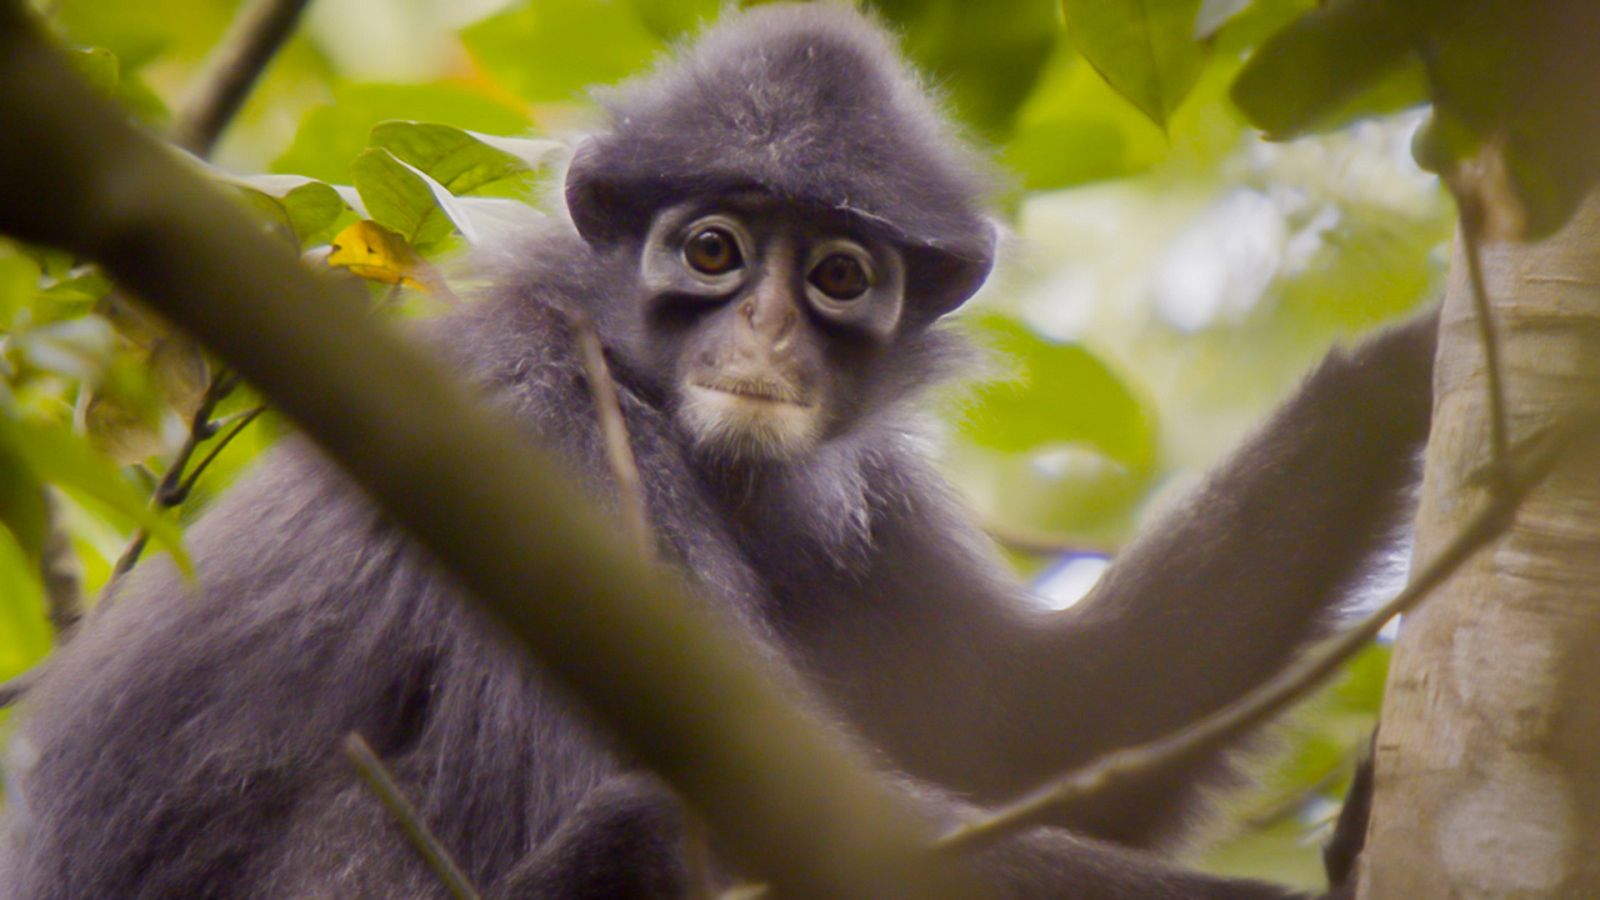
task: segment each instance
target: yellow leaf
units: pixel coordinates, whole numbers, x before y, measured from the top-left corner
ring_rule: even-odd
[[[332,250],[326,261],[331,266],[345,268],[362,278],[386,284],[399,284],[445,298],[452,296],[436,269],[418,255],[404,237],[371,220],[359,220],[346,227],[332,240]]]

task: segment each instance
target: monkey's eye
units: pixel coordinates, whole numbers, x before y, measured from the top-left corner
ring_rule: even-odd
[[[737,241],[729,231],[721,227],[712,226],[699,229],[690,236],[684,246],[684,258],[693,269],[708,275],[720,275],[739,268],[743,262]]]
[[[850,253],[836,252],[825,257],[813,267],[808,277],[809,282],[829,298],[842,301],[853,300],[864,294],[871,286],[871,278],[861,260]]]

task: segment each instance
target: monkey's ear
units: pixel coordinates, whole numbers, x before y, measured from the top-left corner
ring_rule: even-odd
[[[914,319],[927,323],[958,308],[982,286],[993,267],[999,236],[999,229],[992,221],[986,231],[957,246],[921,246],[907,250],[908,273],[913,301],[909,312]]]
[[[577,148],[567,170],[564,192],[569,214],[581,237],[590,244],[610,243],[621,239],[641,228],[642,211],[649,206],[639,189],[626,187],[624,183],[608,175],[604,147],[594,138],[588,138]]]
[[[615,221],[617,217],[618,198],[614,187],[598,176],[600,149],[593,139],[588,139],[579,145],[572,158],[566,174],[564,193],[569,214],[579,234],[590,244],[606,242],[614,238],[606,227],[606,223]]]

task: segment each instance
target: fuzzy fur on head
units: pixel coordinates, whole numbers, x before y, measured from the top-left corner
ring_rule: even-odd
[[[576,226],[589,242],[611,242],[638,236],[655,208],[690,197],[753,187],[799,205],[849,212],[865,227],[903,247],[918,298],[912,317],[927,322],[957,306],[979,286],[992,264],[996,232],[983,207],[991,183],[980,161],[958,139],[899,56],[883,29],[846,5],[819,3],[764,6],[726,19],[654,73],[602,96],[610,127],[586,140],[577,150],[567,181],[567,202]]]

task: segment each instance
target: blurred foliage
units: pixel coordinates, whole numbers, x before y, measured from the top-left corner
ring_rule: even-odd
[[[1207,43],[1194,39],[1200,0],[1062,0],[1072,42],[1109,84],[1162,127],[1185,98],[1198,80],[1207,50]]]
[[[983,518],[1001,530],[1059,538],[1064,545],[1113,545],[1241,436],[1329,345],[1423,303],[1438,286],[1453,218],[1437,181],[1414,166],[1408,151],[1420,114],[1392,115],[1462,69],[1453,56],[1425,74],[1387,27],[1375,0],[995,0],[877,0],[869,5],[903,34],[904,46],[968,134],[990,150],[1011,181],[1003,201],[1018,240],[962,325],[996,360],[976,385],[944,397],[943,463]],[[265,239],[288,241],[380,315],[432,314],[455,302],[449,257],[537,219],[569,134],[594,117],[588,89],[633,76],[723,8],[722,0],[318,0],[300,33],[273,63],[219,148],[213,171],[260,218]],[[182,553],[179,530],[285,429],[270,415],[248,426],[211,462],[175,515],[145,511],[219,367],[88,267],[55,252],[0,243],[0,679],[33,665],[52,643],[36,566],[53,491],[92,598],[137,526],[149,527],[168,550]],[[1379,704],[1387,651],[1377,647],[1300,713],[1253,791],[1234,802],[1205,865],[1311,886],[1320,880],[1310,821],[1335,798]],[[152,128],[162,128],[235,8],[232,0],[58,0],[48,14],[86,79]],[[225,423],[259,403],[240,387],[211,412]],[[1498,114],[1468,105],[1456,116],[1475,135]],[[1292,142],[1266,144],[1245,118],[1262,127]],[[1017,555],[1027,573],[1050,560]]]
[[[1332,0],[1271,37],[1255,54],[1235,87],[1235,100],[1257,125],[1281,138],[1303,133],[1356,113],[1391,108],[1395,103],[1434,98],[1433,118],[1419,140],[1419,156],[1430,169],[1456,179],[1455,190],[1469,199],[1495,233],[1512,238],[1545,236],[1560,226],[1600,174],[1593,148],[1600,137],[1600,125],[1568,114],[1586,102],[1588,88],[1600,75],[1600,62],[1585,44],[1600,27],[1600,7],[1588,0],[1560,0],[1532,5],[1510,0]],[[1472,164],[1487,147],[1497,158],[1489,171]]]

